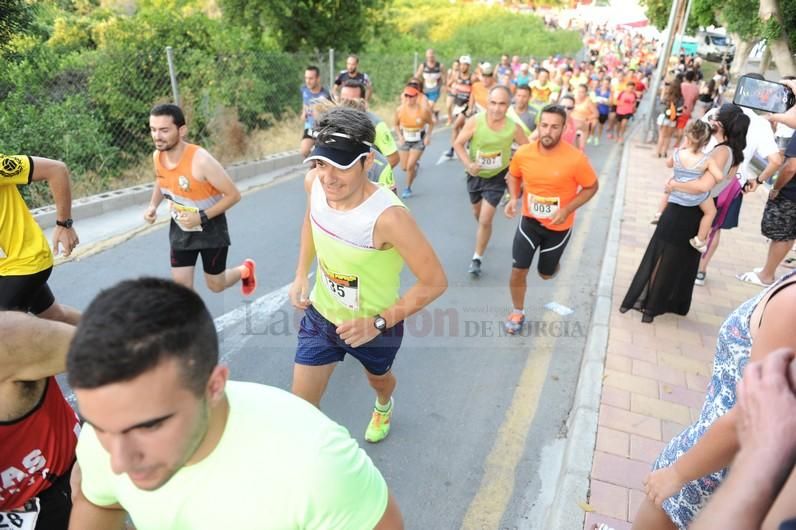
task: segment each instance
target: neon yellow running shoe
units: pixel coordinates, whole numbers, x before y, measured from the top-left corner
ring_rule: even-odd
[[[393,409],[393,401],[391,397],[390,404],[390,409],[386,412],[381,412],[374,407],[371,420],[366,430],[365,437],[365,441],[372,443],[377,443],[385,439],[388,435],[390,431],[390,422]]]

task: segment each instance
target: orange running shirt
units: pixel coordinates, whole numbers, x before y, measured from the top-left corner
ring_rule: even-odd
[[[545,228],[555,231],[565,231],[572,227],[575,215],[573,211],[562,224],[553,225],[549,222],[556,209],[570,204],[579,191],[579,187],[591,187],[596,183],[597,176],[585,154],[568,143],[561,141],[551,150],[539,150],[538,140],[520,147],[512,158],[509,169],[510,175],[523,183],[522,206],[524,216],[537,219]]]

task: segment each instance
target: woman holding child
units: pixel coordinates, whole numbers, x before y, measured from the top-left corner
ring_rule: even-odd
[[[705,132],[702,125],[691,126],[688,143],[671,160],[675,170],[675,178],[669,183],[670,193],[665,208],[658,219],[656,229],[620,308],[620,312],[636,309],[642,312],[642,322],[650,323],[658,315],[670,312],[685,316],[690,308],[694,284],[699,265],[701,247],[704,243],[706,223],[700,225],[705,215],[714,215],[714,209],[705,204],[705,192],[709,191],[711,198],[717,196],[730,182],[736,166],[742,161],[749,119],[737,106],[729,104],[722,107],[710,125],[714,137],[718,143],[706,159],[694,151],[705,142]]]

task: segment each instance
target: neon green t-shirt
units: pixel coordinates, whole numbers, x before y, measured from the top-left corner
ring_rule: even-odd
[[[375,128],[375,136],[374,145],[386,158],[398,151],[398,148],[389,126],[375,114],[368,112],[368,114]]]
[[[99,506],[107,506],[118,503],[129,513],[137,530],[211,530],[372,529],[385,513],[388,499],[387,484],[369,457],[350,436],[347,430],[330,420],[311,404],[280,389],[254,383],[228,382],[226,391],[230,410],[224,433],[218,445],[209,456],[200,462],[183,468],[164,485],[155,491],[138,490],[125,474],[116,475],[112,472],[108,453],[102,448],[93,429],[88,423],[82,429],[76,453],[82,472],[82,492],[89,501]]]

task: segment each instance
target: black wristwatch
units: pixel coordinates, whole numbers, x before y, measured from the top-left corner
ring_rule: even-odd
[[[62,222],[63,221],[56,220],[56,225],[61,227],[68,228],[66,229],[72,228],[73,224],[73,219],[69,218]]]
[[[385,319],[380,315],[377,314],[374,318],[374,326],[378,331],[382,332],[386,330],[387,328],[387,323]]]
[[[200,219],[200,223],[202,227],[205,227],[209,221],[209,219],[205,211],[200,209],[199,213]]]

